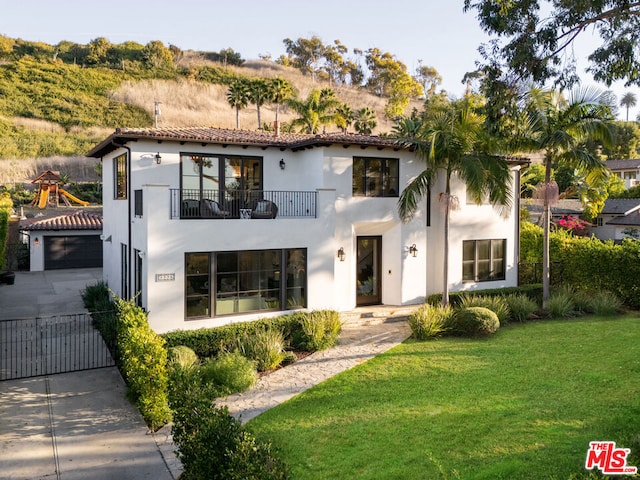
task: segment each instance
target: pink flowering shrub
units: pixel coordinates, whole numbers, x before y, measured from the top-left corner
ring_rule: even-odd
[[[558,226],[574,234],[583,236],[587,234],[587,227],[591,226],[590,223],[578,218],[574,217],[570,215],[563,215],[557,222]]]

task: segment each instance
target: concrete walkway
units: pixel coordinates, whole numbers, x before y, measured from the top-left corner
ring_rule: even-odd
[[[254,387],[243,393],[232,395],[217,401],[218,405],[226,405],[229,409],[230,413],[245,422],[321,382],[337,374],[347,370],[392,348],[407,339],[411,332],[404,318],[413,308],[374,307],[369,309],[362,309],[362,314],[369,317],[361,318],[356,315],[346,319],[337,346],[328,350],[317,352],[292,364],[260,378]]]

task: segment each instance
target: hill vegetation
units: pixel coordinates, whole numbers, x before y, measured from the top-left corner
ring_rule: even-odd
[[[303,102],[312,92],[329,89],[343,108],[340,116],[332,112],[332,122],[321,126],[328,131],[353,128],[355,112],[367,108],[370,131],[377,133],[389,131],[395,117],[409,108],[421,107],[422,87],[391,54],[372,49],[364,53],[355,49],[367,62],[368,73],[356,61],[346,58],[347,48],[338,41],[326,46],[318,37],[284,41],[288,53],[275,60],[265,59],[248,62],[230,48],[216,52],[181,51],[178,47],[155,41],[143,46],[134,42],[113,44],[100,36],[86,45],[63,41],[55,45],[0,36],[0,160],[80,156],[117,127],[183,126],[210,126],[251,129],[258,129],[258,106],[261,114],[263,128],[271,129],[279,108],[279,121],[285,129],[290,128],[297,114],[284,104],[275,104],[270,97],[257,104],[250,94],[243,107],[238,109],[238,118],[229,98],[230,87],[235,84],[255,85],[262,81],[264,86],[278,78],[288,86],[289,98]],[[156,105],[160,108],[160,115],[154,117]]]

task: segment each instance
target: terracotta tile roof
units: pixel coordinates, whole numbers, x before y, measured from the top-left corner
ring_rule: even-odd
[[[70,213],[45,217],[36,217],[20,221],[20,229],[28,231],[39,230],[102,230],[102,215],[94,213],[82,211]]]
[[[106,139],[91,150],[86,156],[98,158],[117,148],[117,144],[122,144],[129,140],[145,139],[210,143],[224,145],[241,145],[265,147],[272,147],[295,150],[336,144],[349,145],[369,146],[399,150],[404,148],[394,139],[389,137],[344,133],[301,134],[297,133],[281,133],[276,136],[273,132],[214,128],[210,127],[165,127],[161,128],[119,128]]]

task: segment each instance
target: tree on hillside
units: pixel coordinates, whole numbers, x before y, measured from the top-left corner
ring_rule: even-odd
[[[112,47],[111,43],[104,37],[100,37],[90,41],[88,46],[89,52],[86,58],[87,64],[97,65],[106,64],[108,61],[109,52]]]
[[[607,123],[611,118],[609,106],[602,103],[602,93],[592,90],[574,90],[567,98],[557,91],[531,89],[525,106],[516,120],[517,130],[513,132],[512,146],[516,151],[542,152],[544,156],[545,177],[538,194],[543,203],[543,307],[547,307],[550,294],[550,276],[549,239],[551,212],[551,205],[558,194],[557,184],[551,179],[552,169],[555,165],[564,165],[582,170],[593,179],[606,174],[606,168],[601,160],[587,151],[585,147],[586,140],[593,139],[608,145],[612,142],[611,132]]]
[[[155,40],[146,44],[141,53],[144,65],[150,69],[168,69],[173,68],[173,55],[170,49],[165,46],[162,41]]]
[[[334,91],[330,89],[315,90],[311,91],[305,100],[289,99],[286,104],[299,116],[290,122],[292,128],[305,133],[319,133],[320,127],[336,123],[337,118],[337,114],[336,110],[342,105],[336,96]]]
[[[620,106],[626,108],[626,120],[628,123],[629,119],[629,108],[634,107],[636,106],[637,102],[637,100],[636,95],[631,92],[626,92],[628,93],[625,93],[620,101]]]
[[[370,135],[373,131],[373,129],[377,126],[377,122],[375,112],[368,107],[363,107],[356,112],[354,118],[354,127],[357,133],[362,134]]]
[[[617,80],[626,80],[628,84],[640,84],[640,50],[636,47],[640,40],[640,2],[625,0],[611,0],[575,2],[555,0],[529,1],[464,0],[464,12],[475,10],[481,27],[486,33],[496,38],[480,50],[489,65],[514,74],[517,78],[533,80],[537,84],[543,84],[548,79],[552,79],[560,86],[570,86],[579,81],[572,46],[574,41],[581,35],[591,35],[594,31],[600,38],[602,43],[588,56],[589,70],[596,80],[610,84]]]
[[[454,178],[460,179],[465,183],[468,193],[477,203],[481,203],[486,197],[493,205],[507,207],[511,201],[511,170],[504,158],[493,154],[490,143],[486,142],[483,118],[472,110],[468,101],[464,99],[450,104],[447,108],[426,116],[411,136],[398,138],[399,143],[414,149],[419,159],[424,162],[424,169],[401,193],[398,203],[399,214],[403,221],[409,221],[418,209],[419,201],[427,195],[435,185],[436,176],[440,175],[443,182],[443,191],[438,193],[438,197],[444,208],[444,226],[443,231],[444,241],[443,294],[442,303],[447,306],[449,302],[449,229],[451,212],[456,209],[459,201],[451,192],[451,183]]]
[[[325,47],[321,39],[317,36],[313,36],[309,39],[303,38],[299,38],[295,41],[288,38],[283,40],[284,45],[292,66],[299,69],[304,74],[310,74],[315,80],[315,75],[318,69],[318,66],[323,54]]]
[[[337,119],[336,123],[339,128],[344,132],[342,133],[347,133],[348,127],[353,123],[355,115],[352,108],[347,104],[342,103],[336,110],[337,115]]]
[[[239,128],[239,111],[247,106],[249,101],[249,89],[246,83],[240,80],[237,80],[230,85],[227,92],[227,100],[231,107],[236,109],[236,128]]]
[[[293,95],[293,89],[290,83],[284,79],[280,77],[276,77],[269,82],[270,100],[276,104],[276,111],[275,122],[278,123],[279,121],[279,109],[281,105]]]
[[[261,106],[270,100],[271,97],[270,84],[264,79],[257,78],[249,81],[248,86],[248,98],[250,102],[256,105],[257,111],[258,129],[262,128],[261,117]]]
[[[418,67],[416,68],[415,79],[421,84],[426,98],[435,94],[437,88],[442,82],[442,78],[438,71],[434,67],[430,66],[422,65],[422,60],[418,60]]]

